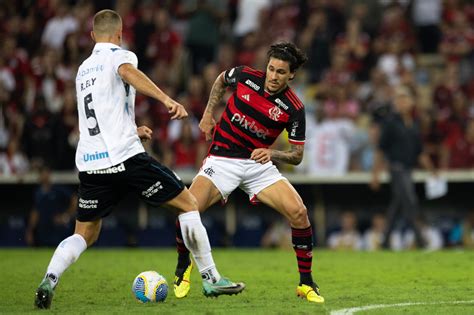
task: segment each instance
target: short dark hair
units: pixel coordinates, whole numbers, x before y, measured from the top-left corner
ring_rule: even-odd
[[[122,25],[122,21],[120,15],[115,11],[107,9],[95,13],[93,21],[93,31],[99,35],[108,35],[112,34]]]
[[[308,58],[305,53],[300,50],[296,45],[290,42],[279,42],[281,43],[276,43],[270,46],[270,48],[267,53],[268,59],[273,58],[271,57],[281,60],[289,62],[290,72],[294,72],[302,65],[306,62]]]

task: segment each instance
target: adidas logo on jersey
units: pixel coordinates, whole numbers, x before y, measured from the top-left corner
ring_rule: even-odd
[[[249,94],[246,94],[242,95],[242,98],[246,100],[246,101],[250,101],[250,95]]]

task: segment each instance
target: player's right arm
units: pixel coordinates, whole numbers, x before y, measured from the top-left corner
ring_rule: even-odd
[[[210,93],[208,102],[199,125],[199,127],[205,135],[207,141],[212,139],[212,132],[216,124],[213,115],[215,107],[219,104],[227,88],[227,87],[236,88],[243,66],[235,67],[229,70],[222,72],[216,79],[213,85]]]
[[[220,102],[226,90],[226,86],[224,78],[225,72],[222,72],[215,81],[213,85],[210,93],[208,102],[199,125],[200,130],[204,133],[207,141],[212,140],[212,131],[215,127],[216,123],[213,117],[214,109]]]
[[[188,115],[183,105],[182,105],[175,101],[171,98],[165,93],[150,79],[143,72],[136,68],[130,63],[123,63],[118,69],[119,74],[123,80],[131,85],[139,92],[160,101],[165,105],[169,112],[172,116],[171,119],[179,119],[186,118]]]

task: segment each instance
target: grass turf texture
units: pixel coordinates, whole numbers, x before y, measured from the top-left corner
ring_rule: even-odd
[[[235,296],[222,296],[216,299],[205,298],[201,292],[202,288],[198,272],[193,269],[191,293],[188,297],[180,300],[176,299],[172,291],[176,254],[174,250],[110,249],[90,249],[62,276],[49,313],[63,314],[68,313],[97,314],[143,314],[147,313],[182,314],[326,314],[339,309],[377,304],[390,304],[410,302],[442,302],[474,300],[474,251],[412,252],[395,253],[391,252],[337,252],[315,250],[313,268],[316,279],[326,300],[324,305],[316,305],[297,298],[295,291],[298,280],[295,257],[292,251],[268,250],[238,250],[216,249],[213,254],[221,273],[236,281],[244,281],[248,287],[242,294]],[[1,249],[0,254],[0,314],[45,312],[33,308],[34,294],[52,254],[53,249]],[[168,297],[164,304],[141,304],[133,298],[131,291],[132,282],[136,275],[145,270],[155,270],[164,275],[170,286]],[[474,303],[463,304],[417,305],[364,311],[357,314],[474,314]]]

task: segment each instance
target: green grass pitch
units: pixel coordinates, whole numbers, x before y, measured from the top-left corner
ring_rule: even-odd
[[[235,296],[222,296],[216,299],[206,298],[202,295],[198,271],[193,270],[191,291],[189,297],[179,300],[175,298],[172,291],[172,285],[176,256],[175,251],[170,249],[89,249],[62,277],[54,297],[52,307],[49,311],[33,309],[34,294],[54,249],[0,249],[0,314],[26,313],[35,314],[45,313],[60,314],[143,314],[147,313],[174,314],[330,314],[336,310],[380,304],[420,303],[361,311],[354,314],[474,314],[474,251],[458,251],[426,252],[416,251],[396,253],[390,252],[336,252],[315,249],[314,253],[313,272],[327,303],[323,305],[316,305],[297,298],[295,292],[298,279],[295,256],[292,251],[222,249],[216,248],[213,253],[221,273],[236,281],[244,281],[248,287],[242,294]],[[146,270],[156,270],[165,276],[171,288],[165,303],[153,304],[141,304],[134,299],[131,292],[132,281],[137,274]]]

